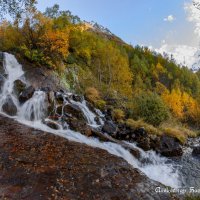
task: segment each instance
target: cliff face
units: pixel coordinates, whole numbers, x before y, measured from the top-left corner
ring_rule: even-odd
[[[152,181],[121,159],[111,155],[104,151],[96,148],[92,148],[85,145],[67,141],[66,139],[47,133],[24,126],[11,119],[0,116],[0,189],[0,199],[25,199],[29,200],[59,199],[117,199],[173,199],[170,194],[161,194],[155,193],[155,188],[161,184]]]

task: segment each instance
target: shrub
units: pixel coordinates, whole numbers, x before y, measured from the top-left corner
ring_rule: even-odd
[[[148,134],[156,135],[160,135],[162,134],[160,130],[149,124],[148,124],[141,120],[136,121],[132,119],[128,119],[126,122],[126,125],[132,129],[134,129],[134,130],[142,127],[146,129],[144,130],[146,130]]]
[[[151,93],[142,93],[135,98],[135,108],[137,117],[144,119],[144,121],[151,124],[155,126],[157,126],[162,122],[168,119],[169,117],[169,112],[166,105],[164,104],[162,100],[157,94]]]
[[[85,94],[86,99],[92,103],[95,103],[98,99],[99,101],[100,97],[99,93],[97,89],[93,87],[90,87],[86,89]]]
[[[95,103],[95,107],[96,107],[101,110],[103,110],[105,108],[106,102],[103,100],[99,100],[95,101],[94,105]]]
[[[118,121],[123,120],[125,116],[124,111],[123,111],[120,109],[114,109],[112,113],[112,116],[114,120]]]

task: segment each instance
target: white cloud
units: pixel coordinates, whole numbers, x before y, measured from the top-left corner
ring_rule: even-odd
[[[175,38],[175,34],[171,34],[169,38],[167,37],[170,33],[166,34],[166,38],[162,41],[161,42],[161,47],[157,49],[155,49],[155,51],[162,54],[166,53],[170,56],[173,55],[173,57],[176,61],[177,63],[181,65],[185,65],[191,68],[200,68],[200,48],[199,44],[200,38],[200,0],[190,0],[190,2],[184,4],[184,8],[186,12],[187,15],[186,20],[191,23],[191,27],[190,25],[191,31],[187,33],[187,30],[181,32],[177,28],[177,35],[180,35],[180,39],[182,38],[182,40],[179,40],[179,38]],[[171,22],[175,19],[172,14],[168,16],[168,17],[163,20]],[[174,37],[174,41],[170,42],[169,39]],[[195,38],[195,43],[194,41]]]
[[[198,34],[199,39],[200,37],[200,0],[195,0],[191,3],[185,3],[184,7],[188,15],[187,18],[188,21],[193,22],[195,27],[194,32],[197,36]]]
[[[171,45],[164,43],[159,49],[155,49],[155,51],[162,54],[167,53],[169,56],[173,55],[173,57],[176,61],[178,64],[185,65],[191,68],[193,67],[194,63],[197,63],[198,61],[198,57],[196,56],[198,49],[199,48],[185,45]]]
[[[171,22],[173,22],[175,19],[173,15],[171,15],[167,16],[165,19],[164,17],[164,21]]]

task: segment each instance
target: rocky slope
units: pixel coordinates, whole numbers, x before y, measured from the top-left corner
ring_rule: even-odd
[[[57,199],[62,200],[71,199],[113,199],[148,199],[175,199],[169,194],[161,194],[155,193],[155,188],[162,185],[150,180],[144,175],[137,170],[133,168],[122,159],[113,156],[102,150],[89,147],[85,145],[67,141],[66,139],[47,133],[24,126],[11,119],[0,116],[0,199],[23,199],[32,200]]]

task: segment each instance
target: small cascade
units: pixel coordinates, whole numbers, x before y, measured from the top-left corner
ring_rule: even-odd
[[[139,151],[141,155],[137,168],[138,168],[144,173],[149,175],[149,178],[159,181],[164,181],[166,185],[168,185],[174,188],[178,187],[176,186],[181,186],[181,182],[179,180],[179,174],[177,169],[175,165],[174,167],[174,163],[170,162],[170,160],[164,157],[162,157],[157,154],[153,151],[148,151],[146,152],[136,146],[135,144],[126,142],[126,143]]]
[[[80,102],[71,101],[72,103],[73,104],[78,106],[83,112],[86,118],[87,118],[88,124],[95,127],[96,126],[98,126],[95,120],[96,116],[93,112],[92,113],[86,104],[86,103],[85,99],[82,103]]]
[[[19,118],[26,120],[32,121],[36,121],[41,120],[45,117],[47,109],[47,108],[45,104],[46,94],[42,91],[36,91],[33,95],[33,97],[23,104],[19,112]]]
[[[101,119],[100,124],[104,123],[103,119],[104,117],[100,111],[96,110],[95,109],[93,113],[89,108],[85,100],[81,101],[75,101],[71,96],[74,94],[69,94],[62,92],[58,93],[60,102],[58,104],[61,108],[60,114],[56,113],[57,108],[55,103],[52,113],[56,114],[55,116],[47,117],[47,94],[42,91],[35,91],[31,98],[21,104],[19,103],[18,99],[15,95],[13,89],[14,84],[15,80],[22,79],[24,73],[21,66],[13,55],[5,53],[4,55],[5,63],[5,70],[8,75],[5,81],[2,92],[0,95],[0,110],[3,114],[2,106],[5,102],[7,97],[10,96],[13,100],[18,112],[16,114],[15,119],[22,123],[37,129],[49,132],[58,135],[67,139],[73,141],[86,144],[93,147],[103,149],[112,154],[124,159],[131,165],[135,168],[138,168],[150,178],[153,180],[158,181],[168,186],[176,188],[180,187],[182,185],[179,182],[178,170],[175,170],[173,165],[168,160],[157,155],[153,151],[145,152],[139,148],[134,144],[127,143],[139,151],[142,157],[139,159],[135,157],[127,150],[119,144],[114,143],[110,142],[102,142],[95,138],[88,137],[78,132],[73,131],[68,128],[67,119],[69,113],[63,113],[64,106],[68,104],[72,104],[79,108],[84,115],[87,120],[88,124],[94,128],[100,126],[96,121],[97,116]],[[58,130],[54,129],[46,124],[47,122],[54,124],[51,126],[58,125]],[[57,117],[58,115],[58,119],[53,119]],[[54,94],[55,99],[56,94]]]

